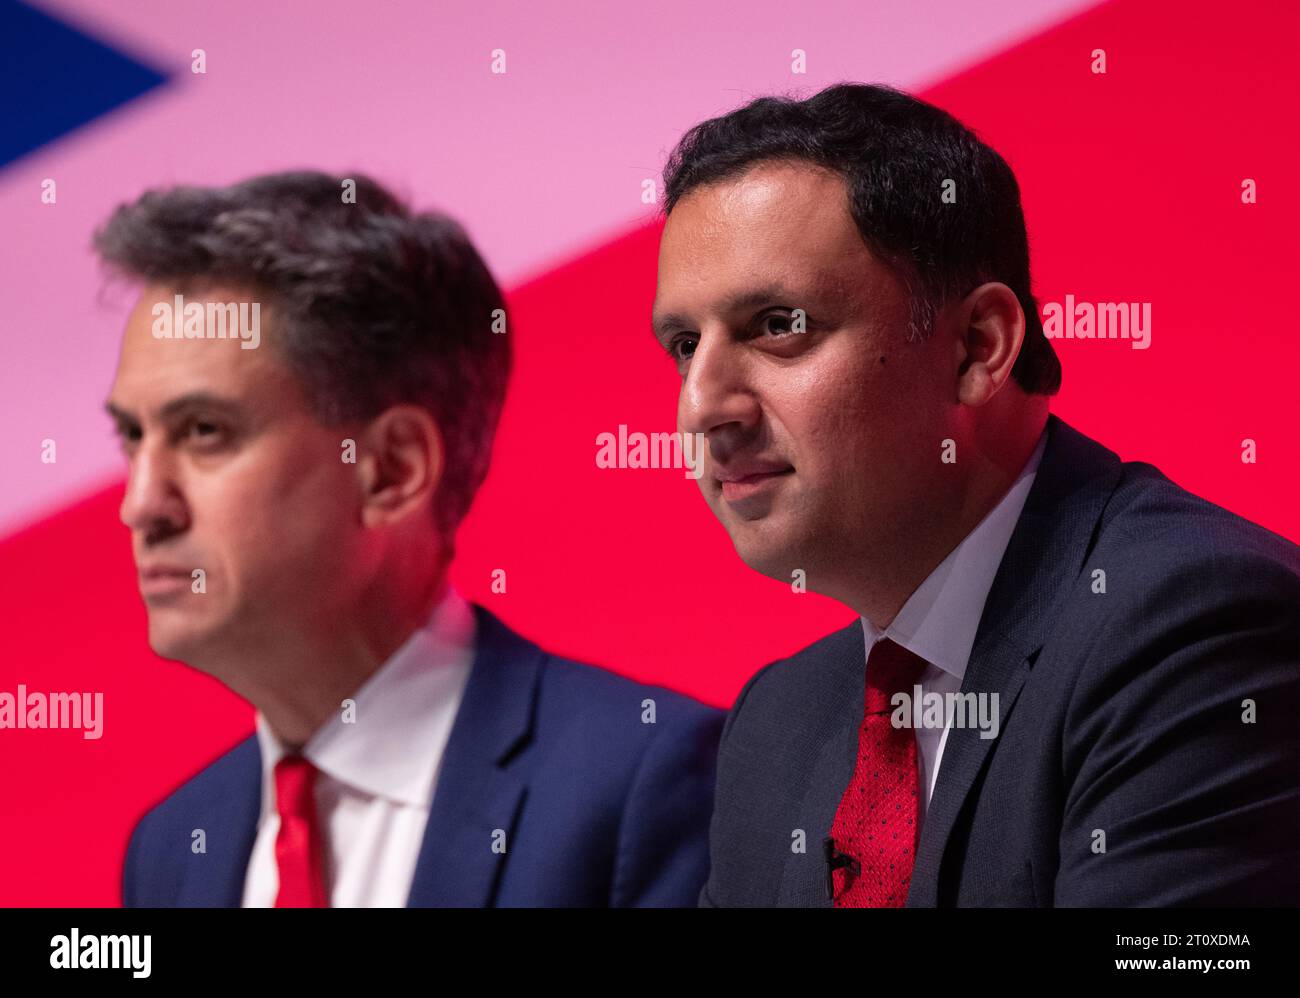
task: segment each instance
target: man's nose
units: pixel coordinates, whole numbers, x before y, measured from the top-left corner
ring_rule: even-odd
[[[749,429],[757,423],[760,411],[758,402],[748,381],[748,372],[740,345],[728,342],[723,333],[710,336],[702,336],[691,359],[681,391],[678,416],[681,431],[709,436]]]
[[[151,537],[163,533],[170,533],[184,528],[188,514],[171,459],[161,446],[149,447],[142,444],[132,458],[128,479],[119,514],[122,522],[134,532],[144,532]]]

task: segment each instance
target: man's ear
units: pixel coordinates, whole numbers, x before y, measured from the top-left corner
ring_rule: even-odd
[[[1025,317],[1016,294],[1006,285],[999,282],[989,282],[979,286],[963,299],[956,311],[955,348],[957,352],[956,401],[966,405],[977,406],[985,404],[997,394],[1010,378],[1025,335]]]
[[[444,467],[444,451],[441,433],[433,416],[426,409],[412,405],[397,405],[389,408],[373,419],[362,433],[358,458],[358,470],[362,491],[362,523],[369,528],[397,522],[415,511],[427,510],[433,501]]]

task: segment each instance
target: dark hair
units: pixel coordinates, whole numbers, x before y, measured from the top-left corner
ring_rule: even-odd
[[[373,417],[395,403],[419,404],[434,415],[443,436],[445,467],[434,505],[436,522],[449,541],[487,471],[511,363],[508,336],[492,333],[493,310],[504,309],[502,294],[487,267],[457,222],[436,213],[412,214],[396,197],[370,178],[302,171],[260,176],[223,188],[181,187],[146,192],[136,202],[120,206],[94,237],[95,248],[111,267],[133,278],[180,284],[228,281],[265,294],[274,312],[274,343],[311,397],[315,416],[327,425]],[[355,181],[355,203],[344,202],[345,183]]]
[[[907,285],[911,307],[910,339],[930,335],[938,308],[987,281],[1001,281],[1015,293],[1025,314],[1026,335],[1011,374],[1026,392],[1050,395],[1060,390],[1061,367],[1053,347],[1044,334],[1030,282],[1028,244],[1018,185],[1004,159],[947,112],[887,86],[839,83],[805,100],[763,96],[732,112],[694,126],[679,142],[665,166],[665,216],[693,188],[734,177],[762,160],[806,160],[842,175],[848,191],[850,212],[867,246]],[[955,204],[940,200],[944,180],[955,181]]]

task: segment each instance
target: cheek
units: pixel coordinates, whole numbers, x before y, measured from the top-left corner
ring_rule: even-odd
[[[275,524],[292,550],[301,551],[314,560],[324,558],[345,545],[347,528],[357,520],[353,473],[355,466],[342,464],[332,453],[315,462],[303,462],[301,466],[280,478],[266,499],[268,519]]]
[[[262,456],[212,482],[203,497],[206,549],[226,566],[226,570],[248,584],[271,575],[299,571],[299,566],[327,560],[345,546],[347,524],[351,522],[350,466],[338,461],[334,454],[305,446],[279,454]]]
[[[768,394],[770,413],[778,435],[784,435],[789,457],[799,470],[823,476],[846,463],[854,463],[862,454],[873,419],[872,409],[874,392],[871,372],[856,353],[820,356],[817,363],[785,370],[781,380],[773,385]]]

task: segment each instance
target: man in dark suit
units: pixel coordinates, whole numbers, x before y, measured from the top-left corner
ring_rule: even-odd
[[[473,608],[479,629],[474,663],[445,751],[445,759],[419,839],[418,855],[409,882],[398,882],[409,906],[692,906],[707,870],[706,828],[711,805],[712,765],[720,722],[714,711],[665,690],[641,686],[584,665],[554,658],[510,630],[485,609]],[[247,868],[263,812],[263,775],[257,735],[246,739],[145,815],[132,838],[123,874],[126,906],[239,906],[245,894]],[[194,829],[206,829],[207,855],[191,852]],[[641,724],[645,700],[656,701],[656,724]]]
[[[1285,539],[1180,489],[1149,464],[1125,461],[1047,411],[1062,375],[1030,290],[1027,243],[1017,184],[1006,162],[948,114],[889,88],[842,84],[803,101],[765,98],[691,130],[669,160],[654,331],[682,374],[678,429],[704,436],[702,493],[749,566],[831,596],[857,611],[860,621],[755,674],[740,692],[723,732],[704,906],[997,906],[1293,905],[1300,902],[1300,550]]]
[[[129,906],[676,906],[693,904],[707,873],[707,831],[722,713],[672,692],[550,656],[458,593],[447,579],[456,529],[485,474],[510,368],[503,299],[488,269],[458,225],[437,214],[414,214],[368,178],[287,172],[223,187],[154,191],[119,209],[95,239],[112,268],[144,285],[127,325],[109,404],[130,466],[121,519],[130,528],[153,649],[215,677],[256,706],[256,731],[144,815],[132,834],[124,867],[123,900]]]

